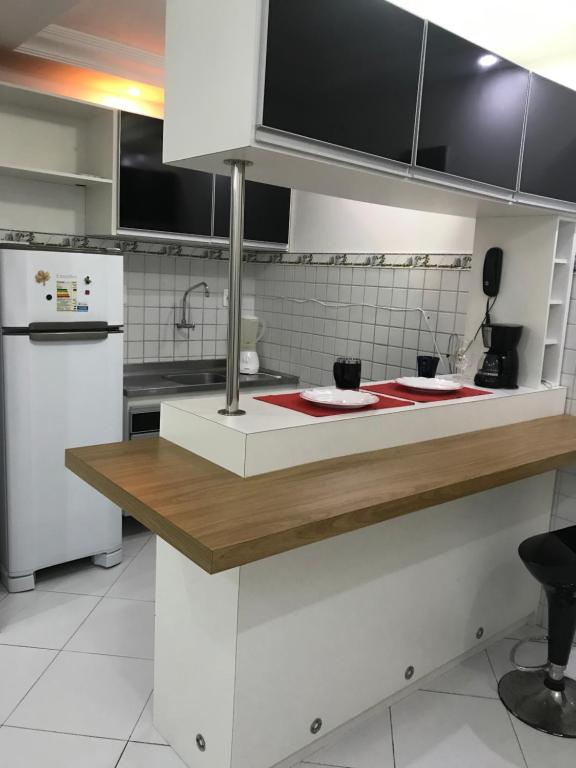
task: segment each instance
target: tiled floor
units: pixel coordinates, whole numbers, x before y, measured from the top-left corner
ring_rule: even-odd
[[[84,562],[55,568],[39,575],[36,592],[12,595],[0,594],[0,767],[19,768],[184,768],[184,764],[153,728],[151,712],[154,602],[154,542],[149,534],[128,521],[125,539],[125,561],[109,571]],[[509,668],[508,655],[513,639],[506,639],[438,678],[387,710],[348,732],[334,744],[315,753],[299,767],[329,766],[339,768],[574,768],[576,764],[576,741],[544,736],[511,719],[496,697],[496,680]],[[536,643],[526,646],[522,660],[525,664],[540,663],[546,646]],[[576,654],[569,673],[576,677]]]

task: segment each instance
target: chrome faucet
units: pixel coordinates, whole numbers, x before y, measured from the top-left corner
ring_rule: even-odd
[[[204,288],[204,295],[207,299],[210,295],[207,283],[202,281],[188,288],[184,293],[181,304],[181,317],[180,322],[175,323],[178,329],[195,329],[195,323],[189,321],[188,296],[197,288],[203,286]]]

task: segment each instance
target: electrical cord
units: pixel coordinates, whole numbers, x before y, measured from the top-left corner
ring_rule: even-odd
[[[430,325],[428,316],[423,308],[419,307],[404,308],[365,303],[350,303],[326,301],[313,298],[296,299],[296,298],[284,296],[265,296],[262,298],[267,298],[290,301],[297,304],[314,303],[327,308],[333,308],[338,309],[342,308],[363,307],[388,310],[395,312],[419,312],[423,319],[427,329],[431,336],[433,343],[434,349],[440,360],[445,373],[449,375],[450,371],[444,356],[439,349],[436,336]]]
[[[495,296],[490,305],[490,298],[487,299],[485,313],[483,318],[470,342],[466,346],[462,354],[466,354],[472,345],[476,340],[481,329],[486,325],[490,325],[490,314],[497,300],[498,296]]]

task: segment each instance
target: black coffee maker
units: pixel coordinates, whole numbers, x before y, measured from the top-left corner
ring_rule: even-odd
[[[514,389],[518,387],[518,369],[519,365],[517,347],[524,327],[519,325],[487,324],[482,327],[482,333],[484,345],[488,350],[485,355],[482,364],[475,377],[474,381],[476,385],[495,389],[499,388]]]

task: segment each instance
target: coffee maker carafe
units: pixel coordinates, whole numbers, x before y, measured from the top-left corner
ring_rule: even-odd
[[[482,327],[482,333],[484,345],[487,349],[481,365],[474,379],[475,385],[491,388],[517,389],[518,385],[518,369],[519,365],[517,349],[523,330],[523,326],[519,325],[487,324]]]

